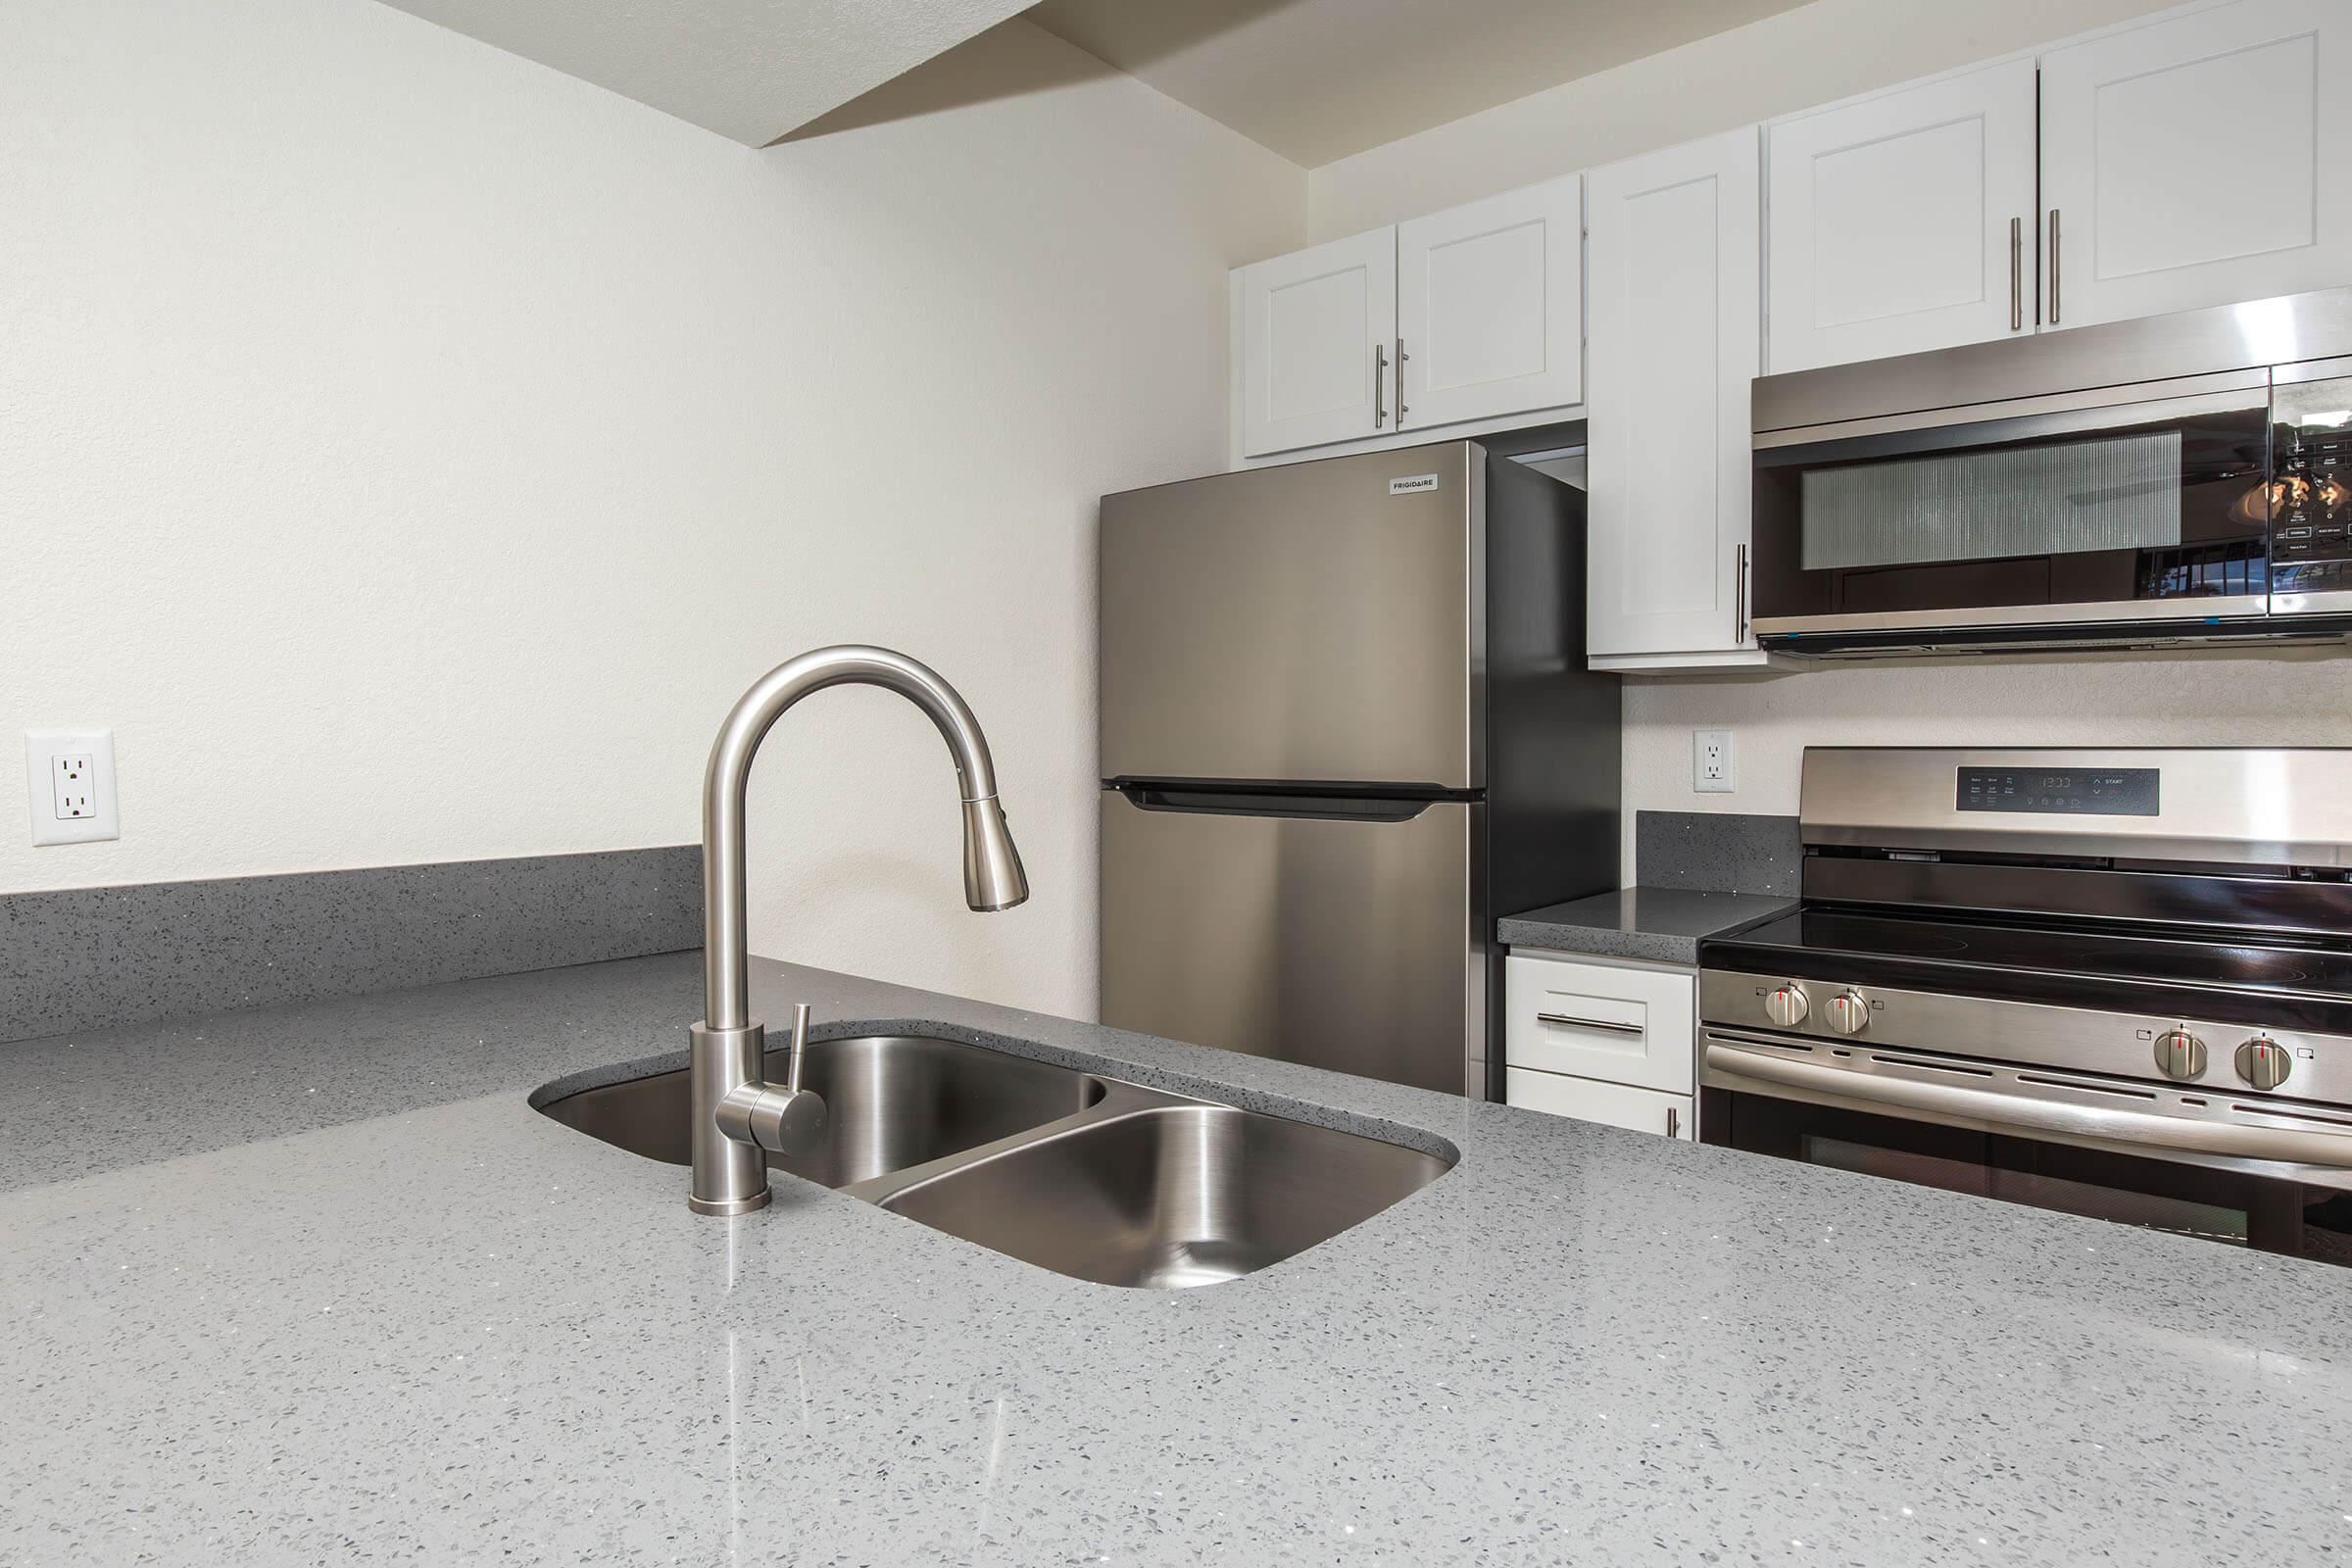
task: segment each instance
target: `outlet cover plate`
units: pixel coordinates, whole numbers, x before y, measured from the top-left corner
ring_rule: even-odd
[[[25,732],[26,778],[32,844],[40,846],[115,840],[120,838],[112,731],[98,730]],[[86,758],[87,777],[81,776]]]
[[[1732,793],[1735,788],[1734,733],[1728,729],[1693,730],[1693,764],[1692,789],[1699,793]]]

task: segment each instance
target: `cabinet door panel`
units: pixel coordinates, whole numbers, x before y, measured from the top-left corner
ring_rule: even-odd
[[[1412,428],[1572,405],[1582,397],[1582,177],[1570,176],[1399,224],[1397,231],[1398,329],[1402,356],[1396,393],[1402,424]]]
[[[1694,1071],[1695,979],[1689,973],[1515,954],[1505,959],[1505,1054],[1507,1065],[1686,1095],[1691,1093]]]
[[[2035,75],[2032,60],[2013,62],[1775,124],[1768,129],[1768,353],[1773,372],[1935,349],[2033,329],[2035,189]],[[2019,264],[2012,268],[2013,225]]]
[[[1519,1068],[1506,1071],[1506,1101],[1510,1105],[1692,1142],[1696,1136],[1692,1098]]]
[[[1750,382],[1760,368],[1759,133],[1751,127],[1605,168],[1589,174],[1589,652],[1593,655],[1718,652],[1752,647],[1740,610],[1740,574],[1749,528]]]
[[[2045,310],[2053,325],[2066,327],[2340,285],[2352,280],[2352,99],[2342,88],[2352,62],[2352,13],[2338,0],[2242,0],[2237,4],[2165,21],[2051,52],[2042,58],[2042,179],[2044,204],[2058,222],[2057,265]]]
[[[1243,451],[1250,456],[1384,433],[1394,425],[1386,374],[1381,369],[1395,337],[1395,228],[1383,228],[1244,268],[1235,274],[1242,326]]]

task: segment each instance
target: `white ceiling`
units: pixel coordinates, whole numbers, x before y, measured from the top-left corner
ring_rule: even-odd
[[[1304,167],[1313,168],[1445,122],[1796,7],[1804,0],[1045,0],[1026,14],[1040,25]]]
[[[386,0],[405,11],[619,93],[748,145],[764,145],[1017,13],[1023,0]]]

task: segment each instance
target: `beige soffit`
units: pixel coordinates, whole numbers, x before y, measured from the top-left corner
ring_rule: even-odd
[[[1006,19],[1022,9],[1007,0],[386,0],[397,8],[628,97],[747,145],[767,144]]]
[[[1795,8],[1801,0],[1046,0],[1026,14],[1041,26],[1304,167],[1312,168],[1531,93]]]

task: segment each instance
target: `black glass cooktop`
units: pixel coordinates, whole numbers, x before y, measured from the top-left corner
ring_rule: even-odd
[[[2249,940],[2221,933],[2194,934],[2014,920],[1935,918],[1825,906],[1810,907],[1701,945],[1701,964],[1766,974],[1961,993],[2117,1010],[2174,1010],[2336,1032],[2352,1032],[2352,940]]]

